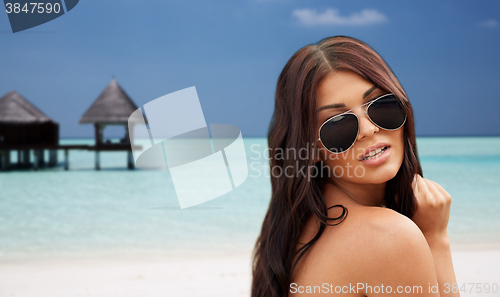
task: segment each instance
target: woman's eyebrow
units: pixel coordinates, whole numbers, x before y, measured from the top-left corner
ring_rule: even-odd
[[[318,109],[317,108],[317,112],[322,111],[320,110],[335,108],[344,108],[346,107],[344,103],[340,102],[342,103],[336,103],[323,106]],[[366,91],[363,95],[363,99],[364,99],[372,93],[378,87],[375,85],[374,84],[371,88]]]

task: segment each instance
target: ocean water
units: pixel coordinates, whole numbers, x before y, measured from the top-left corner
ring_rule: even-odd
[[[264,154],[267,142],[265,138],[244,138],[248,163],[250,167],[249,176],[243,184],[234,190],[220,197],[195,207],[181,210],[178,203],[172,181],[168,172],[126,170],[126,152],[101,152],[101,171],[94,171],[94,153],[86,151],[70,151],[70,171],[64,171],[62,167],[63,151],[59,153],[60,166],[52,169],[0,172],[0,260],[20,259],[68,255],[134,253],[145,254],[170,251],[226,252],[251,249],[258,235],[269,201],[271,190],[269,178],[264,166],[267,162]],[[451,215],[448,227],[452,248],[500,247],[500,137],[475,138],[418,138],[417,143],[425,177],[438,182],[452,195]],[[92,144],[94,140],[77,140],[65,139],[60,144]],[[12,153],[12,162],[17,159]]]

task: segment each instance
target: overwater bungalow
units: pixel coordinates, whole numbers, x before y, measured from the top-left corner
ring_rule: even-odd
[[[80,124],[93,124],[95,133],[95,166],[98,171],[100,168],[100,151],[109,150],[125,146],[129,147],[128,156],[128,168],[134,168],[134,162],[132,153],[130,149],[130,143],[133,143],[133,139],[129,139],[128,122],[130,116],[138,107],[129,96],[117,82],[114,77],[109,84],[87,110],[83,115],[79,121]],[[118,143],[114,143],[109,140],[103,140],[103,131],[105,127],[111,125],[124,126],[124,136]],[[139,118],[135,122],[142,122]]]
[[[21,95],[15,91],[12,91],[0,98],[0,169],[6,170],[15,164],[11,164],[11,151],[17,151],[18,155],[17,161],[17,166],[26,167],[31,166],[30,155],[30,150],[33,150],[34,161],[33,166],[38,167],[44,165],[44,148],[51,146],[57,146],[59,142],[59,124],[50,118]],[[49,149],[49,167],[54,167],[57,163],[57,151],[53,149]]]

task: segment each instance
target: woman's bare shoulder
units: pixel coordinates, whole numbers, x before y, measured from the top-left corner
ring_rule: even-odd
[[[417,225],[408,217],[392,209],[380,207],[371,207],[361,206],[356,209],[356,212],[353,212],[353,220],[356,220],[357,226],[367,233],[367,237],[370,233],[373,236],[378,237],[385,234],[390,235],[405,235],[420,237],[424,238]]]
[[[335,246],[335,252],[341,254],[345,262],[350,264],[347,268],[351,277],[360,277],[368,281],[373,277],[384,278],[379,269],[391,267],[392,269],[386,280],[391,283],[390,275],[398,275],[398,273],[408,273],[408,269],[413,269],[413,271],[423,273],[423,278],[427,280],[433,280],[433,274],[424,271],[434,267],[431,253],[424,236],[416,224],[409,218],[391,209],[379,207],[355,206],[348,207],[348,214],[344,221],[337,226],[328,227],[325,238],[325,246],[329,246],[328,242]],[[344,224],[343,228],[334,229]]]
[[[370,237],[374,236],[377,237],[384,234],[395,234],[397,233],[417,235],[421,234],[420,230],[416,224],[409,218],[389,208],[366,206],[357,205],[355,206],[347,206],[347,214],[343,222],[335,226],[329,227],[330,231],[334,231],[336,229],[344,229],[344,232],[354,232],[357,234],[363,234]],[[337,216],[339,211],[332,212],[328,212],[330,217],[333,215]]]
[[[427,246],[425,238],[416,224],[409,218],[391,209],[379,207],[361,206],[355,206],[347,207],[348,212],[343,222],[335,226],[329,226],[325,231],[325,241],[343,242],[346,246],[355,247],[359,247],[360,251],[365,251],[369,254],[377,252],[378,247],[383,248],[388,244],[397,245],[411,243],[424,248]],[[370,249],[363,249],[369,245]]]

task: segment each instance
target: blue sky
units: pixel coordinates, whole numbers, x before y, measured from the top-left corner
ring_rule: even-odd
[[[60,137],[93,137],[92,126],[77,124],[80,117],[106,86],[114,75],[119,83],[139,106],[166,94],[192,86],[196,87],[207,123],[224,123],[239,126],[243,136],[265,136],[274,106],[274,93],[278,75],[291,55],[303,46],[332,35],[348,35],[363,40],[375,49],[389,65],[404,87],[413,105],[418,136],[463,135],[500,135],[500,93],[500,1],[304,1],[282,0],[250,0],[240,1],[80,0],[79,4],[69,13],[50,22],[17,34],[11,33],[6,13],[0,13],[0,96],[15,89],[60,124]],[[111,129],[105,134],[122,136],[123,132]]]

